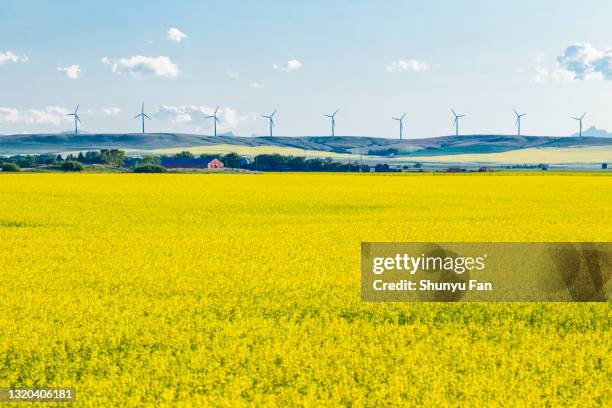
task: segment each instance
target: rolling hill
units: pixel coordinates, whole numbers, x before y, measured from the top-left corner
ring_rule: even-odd
[[[316,136],[294,137],[279,136],[271,137],[243,137],[231,135],[224,135],[215,137],[191,134],[163,133],[143,134],[29,134],[0,136],[0,155],[96,150],[106,148],[117,148],[135,152],[168,153],[179,150],[189,150],[200,153],[210,152],[219,153],[233,151],[243,154],[274,153],[291,154],[312,154],[336,156],[343,155],[357,155],[384,156],[397,159],[437,161],[438,157],[446,162],[455,155],[458,159],[462,156],[481,159],[485,163],[487,156],[494,156],[506,152],[514,152],[513,159],[520,156],[520,150],[563,149],[564,153],[596,148],[600,152],[612,152],[612,138],[592,137],[566,137],[483,135],[449,136],[429,138],[401,140],[363,136],[342,136],[328,137]],[[608,153],[598,154],[598,161]]]

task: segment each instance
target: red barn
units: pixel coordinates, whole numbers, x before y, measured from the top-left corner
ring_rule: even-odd
[[[208,169],[219,169],[224,167],[224,165],[221,161],[217,159],[214,159],[210,161],[207,166]]]

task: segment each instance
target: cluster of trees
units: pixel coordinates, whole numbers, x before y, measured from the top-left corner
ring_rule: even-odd
[[[79,152],[78,155],[72,154],[67,155],[65,158],[60,155],[50,154],[28,155],[17,155],[1,158],[0,162],[5,163],[13,163],[21,168],[28,168],[49,165],[56,165],[60,166],[65,162],[77,162],[81,164],[100,164],[118,167],[122,165],[125,161],[125,152],[117,149],[103,149],[99,151]]]
[[[64,159],[67,161],[76,161],[85,164],[101,164],[116,167],[122,166],[126,159],[124,151],[116,149],[103,149],[99,151],[90,151],[85,153],[81,152],[77,155],[70,154]]]
[[[235,153],[221,154],[204,154],[197,156],[188,151],[184,151],[168,156],[143,155],[140,159],[133,160],[127,164],[135,169],[144,166],[149,166],[146,170],[153,170],[152,166],[161,166],[161,158],[188,159],[218,159],[223,162],[226,168],[239,168],[257,171],[280,171],[315,172],[369,172],[371,168],[367,165],[362,165],[356,162],[352,163],[343,163],[335,161],[330,158],[321,159],[317,158],[308,159],[304,157],[275,154],[263,154],[248,159]],[[385,171],[381,167],[379,171]]]
[[[236,153],[229,153],[224,155],[220,154],[202,154],[196,157],[195,155],[188,151],[183,151],[170,156],[160,156],[162,157],[166,157],[178,159],[194,159],[196,158],[212,160],[213,159],[217,159],[223,162],[225,167],[234,168],[245,168],[249,161],[244,158]]]
[[[196,159],[195,155],[188,151],[177,153],[171,156],[145,155],[137,159],[132,158],[126,161],[125,152],[117,149],[103,149],[99,151],[82,152],[65,156],[51,154],[29,155],[19,155],[0,159],[0,166],[7,165],[5,171],[17,171],[21,167],[55,166],[65,171],[80,171],[84,169],[84,165],[99,164],[117,167],[123,166],[131,168],[136,172],[165,172],[165,168],[161,166],[161,159],[165,157],[180,159]],[[308,172],[370,172],[370,166],[356,162],[342,163],[329,158],[308,158],[297,156],[274,154],[263,154],[248,159],[235,153],[226,154],[203,154],[196,157],[202,159],[219,159],[228,168],[239,168],[257,171],[285,171]],[[395,171],[387,165],[378,164],[375,168],[376,172]]]
[[[321,159],[317,158],[308,159],[304,157],[296,156],[288,156],[277,154],[265,154],[256,156],[252,161],[248,163],[247,168],[252,170],[271,171],[284,171],[339,172],[369,172],[371,168],[367,165],[362,165],[358,163],[343,163],[335,161],[330,158]]]
[[[65,157],[53,154],[25,155],[16,155],[8,157],[0,157],[0,165],[4,171],[18,171],[22,168],[28,168],[44,166],[48,166],[67,171],[82,171],[85,164],[99,164],[117,167],[122,166],[126,159],[125,152],[117,149],[103,149],[99,151],[79,152],[78,155],[70,154]]]

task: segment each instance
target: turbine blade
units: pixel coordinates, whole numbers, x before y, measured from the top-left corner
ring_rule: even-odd
[[[518,116],[520,116],[520,115],[516,109],[513,109],[514,113]]]
[[[77,113],[80,105],[79,104],[76,106],[75,113],[76,114]]]
[[[145,117],[150,120],[152,119],[146,114],[143,114],[144,116]]]
[[[335,116],[338,112],[340,108],[336,109],[336,110],[332,116]]]
[[[407,114],[408,113],[404,113],[400,118],[400,120],[403,120]]]
[[[76,118],[79,123],[81,123],[80,117],[77,115],[75,115]]]
[[[134,119],[140,118],[139,117],[143,114],[139,114],[135,116]]]
[[[453,114],[456,118],[458,116],[454,109],[451,108],[452,115]]]
[[[272,117],[276,114],[277,110],[276,108],[271,114],[270,117]]]
[[[215,117],[218,111],[219,107],[219,106],[217,106],[214,112]]]
[[[215,116],[214,118],[216,122],[220,124],[220,120]]]

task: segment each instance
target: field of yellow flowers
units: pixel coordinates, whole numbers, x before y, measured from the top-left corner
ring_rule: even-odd
[[[78,406],[104,407],[117,406],[202,405],[234,407],[244,405],[277,406],[295,405],[318,406],[472,405],[611,406],[612,312],[609,304],[371,304],[360,301],[360,241],[612,241],[612,177],[592,175],[460,175],[254,174],[250,175],[198,174],[0,174],[0,386],[76,386]]]

